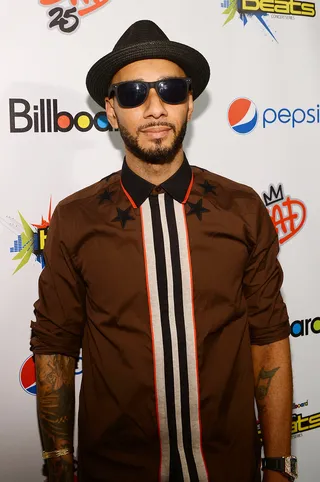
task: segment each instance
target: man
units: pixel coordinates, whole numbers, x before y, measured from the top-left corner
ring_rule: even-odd
[[[87,87],[94,100],[106,109],[109,123],[120,131],[125,146],[125,159],[121,170],[60,202],[53,216],[45,250],[46,266],[39,279],[39,299],[35,304],[36,322],[32,324],[31,346],[36,359],[38,412],[44,450],[43,457],[47,460],[50,482],[71,481],[73,477],[74,371],[79,351],[82,346],[83,372],[79,411],[79,477],[82,482],[183,482],[257,482],[261,477],[260,446],[254,407],[254,397],[257,402],[266,458],[263,462],[265,482],[280,482],[294,478],[295,469],[290,447],[292,390],[288,315],[280,293],[282,272],[277,260],[278,242],[274,227],[258,195],[251,189],[189,164],[182,147],[187,124],[191,119],[194,100],[204,91],[209,79],[209,66],[203,55],[191,48],[169,40],[152,21],[138,21],[125,32],[112,51],[92,66],[87,78]]]

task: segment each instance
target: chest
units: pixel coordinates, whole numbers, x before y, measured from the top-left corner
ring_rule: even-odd
[[[161,216],[152,222],[152,215],[138,209],[130,211],[130,218],[124,222],[111,220],[91,226],[82,236],[78,243],[77,258],[80,270],[87,287],[88,295],[98,303],[114,304],[115,300],[130,303],[137,298],[146,296],[147,271],[151,269],[156,270],[156,281],[160,283],[159,276],[165,277],[166,284],[170,269],[175,276],[175,271],[179,270],[181,276],[186,276],[185,272],[181,271],[182,257],[188,257],[195,295],[206,296],[218,295],[229,296],[240,288],[249,253],[245,227],[241,219],[223,212],[209,212],[200,219],[196,216],[188,214],[188,207],[182,206],[181,223],[167,219],[166,223],[161,222]],[[146,249],[153,260],[153,267],[147,266]],[[175,223],[174,230],[169,223]]]

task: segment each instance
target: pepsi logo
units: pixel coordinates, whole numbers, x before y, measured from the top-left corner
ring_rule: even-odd
[[[19,375],[20,384],[24,391],[31,395],[36,395],[36,379],[35,364],[33,360],[33,355],[30,355],[24,362],[21,367]],[[75,371],[75,375],[82,375],[82,358],[80,355]]]
[[[32,395],[36,395],[36,380],[35,365],[33,359],[33,355],[30,355],[25,361],[20,369],[19,378],[21,386],[28,394]]]
[[[228,119],[230,127],[238,134],[248,134],[256,127],[258,119],[258,113],[256,105],[250,99],[244,98],[238,98],[231,103],[228,110]]]

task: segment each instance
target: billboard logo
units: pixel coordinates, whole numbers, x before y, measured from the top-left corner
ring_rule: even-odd
[[[107,4],[109,0],[39,0],[40,5],[48,8],[47,13],[49,17],[49,23],[48,25],[49,29],[57,29],[61,32],[67,34],[73,33],[79,28],[81,19],[103,7]]]
[[[293,408],[292,406],[293,410],[294,410],[306,407],[308,406],[308,400],[305,401],[305,402],[297,404],[293,403]]]
[[[291,198],[289,195],[285,195],[283,187],[282,183],[276,187],[271,184],[268,191],[262,193],[264,203],[267,208],[276,230],[278,234],[280,246],[297,234],[304,226],[306,219],[306,205],[300,200]]]
[[[314,318],[298,320],[294,321],[291,325],[291,335],[296,338],[303,336],[307,336],[312,333],[315,334],[319,334],[320,332],[320,317],[316,317]]]
[[[93,127],[100,132],[112,131],[113,129],[109,123],[105,111],[101,111],[93,115],[86,111],[82,111],[74,115],[66,111],[59,111],[57,99],[40,99],[39,104],[32,106],[26,99],[16,98],[13,98],[9,100],[10,133],[25,133],[31,131],[35,133],[53,133],[60,132],[65,133],[70,131],[74,128],[80,132],[89,132]]]
[[[229,124],[233,131],[239,134],[248,134],[256,127],[258,119],[258,114],[256,106],[250,99],[244,98],[238,98],[231,103],[228,110],[228,118]]]

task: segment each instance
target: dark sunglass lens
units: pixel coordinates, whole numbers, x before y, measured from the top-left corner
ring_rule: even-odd
[[[119,103],[123,107],[135,107],[142,104],[145,100],[147,95],[147,87],[144,83],[140,82],[126,82],[119,85],[117,89],[117,95]]]
[[[171,104],[176,104],[184,102],[186,100],[188,91],[188,85],[185,79],[176,79],[167,79],[160,82],[158,88],[160,96],[164,102]]]

